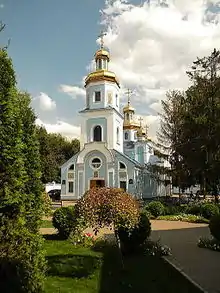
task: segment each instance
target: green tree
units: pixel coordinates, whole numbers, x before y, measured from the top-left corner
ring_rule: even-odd
[[[42,175],[42,179],[43,183],[46,183],[54,181],[59,182],[60,180],[60,168],[62,164],[68,160],[75,154],[79,151],[79,142],[76,138],[71,141],[68,140],[60,134],[48,133],[44,127],[38,127],[37,134],[40,146],[41,167]]]
[[[23,133],[22,137],[23,145],[23,158],[25,170],[27,175],[27,179],[24,184],[24,187],[23,191],[26,196],[24,201],[26,217],[26,223],[30,230],[34,232],[38,231],[43,209],[43,186],[41,180],[41,169],[39,147],[39,143],[37,138],[35,121],[36,117],[30,105],[31,103],[31,98],[29,94],[20,92],[17,95],[17,103],[19,106],[20,112],[20,116],[22,120]]]
[[[31,293],[42,292],[44,275],[45,262],[42,250],[42,238],[37,233],[33,234],[26,224],[27,220],[26,216],[28,212],[28,204],[24,204],[28,199],[28,194],[24,193],[27,190],[26,185],[29,179],[24,158],[24,152],[26,148],[24,140],[24,132],[20,106],[19,107],[16,85],[16,79],[11,60],[8,56],[6,50],[2,49],[0,52],[0,139],[0,232],[0,286],[3,292],[29,292]],[[17,285],[15,290],[13,280]]]

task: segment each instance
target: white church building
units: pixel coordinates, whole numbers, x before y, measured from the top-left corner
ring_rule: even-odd
[[[78,200],[88,189],[96,187],[111,187],[122,188],[133,195],[138,198],[148,198],[165,195],[166,191],[164,184],[157,182],[147,168],[147,164],[164,164],[158,157],[154,155],[154,150],[150,140],[147,137],[147,131],[142,127],[141,123],[137,123],[134,118],[135,110],[130,103],[130,97],[128,91],[128,103],[123,109],[123,113],[120,112],[120,84],[114,72],[109,71],[108,67],[110,60],[110,54],[108,50],[103,47],[103,36],[101,42],[101,47],[95,54],[95,58],[96,68],[94,72],[89,73],[85,80],[86,98],[86,104],[84,109],[79,112],[81,116],[81,128],[80,151],[65,163],[61,167],[61,200]]]

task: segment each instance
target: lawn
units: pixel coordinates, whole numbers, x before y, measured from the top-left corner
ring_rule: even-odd
[[[48,220],[42,220],[41,223],[41,228],[53,228],[53,226],[52,221]]]
[[[135,256],[124,259],[124,269],[122,269],[118,250],[113,248],[100,252],[95,252],[88,248],[76,248],[67,241],[56,239],[56,235],[51,235],[46,237],[45,246],[47,253],[48,266],[47,279],[45,285],[45,293],[54,293],[58,292],[63,293],[134,293],[150,292],[152,293],[159,292],[198,293],[200,292],[179,273],[163,260],[155,257],[143,256]]]

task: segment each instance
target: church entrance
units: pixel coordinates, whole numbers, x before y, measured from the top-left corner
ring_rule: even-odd
[[[105,187],[105,180],[96,179],[98,180],[96,180],[95,178],[94,180],[90,180],[90,190],[92,188],[96,188]]]

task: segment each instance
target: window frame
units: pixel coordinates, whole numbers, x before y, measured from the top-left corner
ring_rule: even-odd
[[[100,103],[101,101],[101,91],[95,91],[94,94],[94,103]],[[99,94],[99,100],[97,100],[97,96],[95,95]]]

